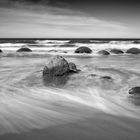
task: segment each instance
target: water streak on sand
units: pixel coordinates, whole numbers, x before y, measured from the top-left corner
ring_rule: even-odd
[[[32,129],[39,128],[37,129],[78,121],[83,120],[87,118],[91,118],[100,112],[111,115],[118,116],[123,116],[139,120],[140,112],[139,106],[135,106],[128,97],[128,89],[134,85],[138,85],[140,78],[140,73],[138,72],[140,65],[132,65],[135,64],[139,64],[139,58],[119,57],[109,57],[103,59],[99,57],[95,58],[91,58],[89,63],[89,59],[83,58],[67,58],[71,61],[76,63],[83,71],[78,74],[72,75],[67,83],[61,87],[46,87],[43,82],[41,70],[45,64],[48,58],[44,58],[16,57],[4,57],[0,58],[1,67],[0,72],[0,134],[11,133],[20,133]],[[114,80],[111,82],[102,80],[99,78],[88,77],[88,75],[93,73],[102,76],[107,75],[111,76]],[[89,64],[86,66],[84,65]]]

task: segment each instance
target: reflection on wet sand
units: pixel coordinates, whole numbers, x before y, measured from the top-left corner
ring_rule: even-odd
[[[140,136],[138,132],[140,128],[140,113],[139,98],[130,98],[128,92],[131,87],[139,85],[140,77],[139,71],[140,67],[139,62],[140,58],[131,57],[111,56],[103,59],[100,57],[89,58],[78,58],[66,57],[70,62],[74,62],[81,70],[80,72],[69,76],[55,77],[47,77],[49,76],[42,77],[42,70],[48,58],[29,58],[23,57],[1,58],[0,61],[1,65],[0,74],[0,140],[16,140],[20,139],[24,140],[35,139],[59,140],[68,139],[79,139],[83,140],[88,139],[106,139],[110,140],[114,139],[119,140],[127,139],[132,140],[137,140]]]

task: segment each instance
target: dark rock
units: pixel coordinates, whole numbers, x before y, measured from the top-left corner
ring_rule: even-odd
[[[50,59],[49,63],[44,67],[43,74],[43,79],[44,85],[51,86],[61,86],[65,85],[67,81],[69,78],[69,74],[74,73],[76,73],[80,71],[77,69],[75,64],[71,62],[69,63],[61,56],[56,55],[55,57],[54,55],[54,57]]]
[[[129,94],[133,95],[134,96],[140,96],[140,87],[134,87],[129,90]]]
[[[112,77],[108,76],[102,76],[101,79],[110,80],[112,80]]]
[[[79,71],[74,63],[70,62],[69,65],[69,72],[78,72]]]
[[[2,53],[3,52],[0,48],[0,53]]]
[[[98,54],[105,55],[109,55],[110,53],[109,52],[105,50],[102,50],[98,52]]]
[[[49,63],[44,67],[43,74],[44,75],[49,74],[47,75],[56,76],[62,76],[68,73],[69,71],[69,65],[67,61],[61,56],[56,55],[55,57],[54,55],[53,59],[52,57]]]
[[[134,42],[133,40],[133,44],[140,44],[140,41],[139,40],[135,40]]]
[[[92,50],[90,48],[86,47],[80,47],[76,49],[75,52],[76,53],[92,53]]]
[[[123,54],[124,52],[122,50],[118,49],[112,49],[110,52],[114,54]]]
[[[127,50],[126,53],[131,54],[140,54],[140,49],[136,48],[131,48]]]
[[[26,47],[23,47],[19,49],[18,48],[17,52],[32,52],[32,50]]]

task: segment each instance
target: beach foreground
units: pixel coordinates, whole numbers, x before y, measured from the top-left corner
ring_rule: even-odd
[[[0,114],[0,140],[5,140],[24,139],[22,140],[34,139],[49,140],[54,139],[58,140],[69,139],[67,140],[75,139],[79,139],[83,140],[88,139],[131,139],[137,139],[140,135],[138,132],[140,128],[140,103],[138,98],[131,98],[127,91],[132,87],[139,86],[140,74],[139,70],[140,66],[139,62],[140,58],[138,54],[137,56],[131,55],[115,55],[113,56],[95,56],[91,57],[79,56],[63,56],[70,62],[74,62],[81,71],[81,72],[71,75],[65,79],[54,79],[54,81],[48,81],[42,79],[42,69],[50,58],[50,56],[42,57],[1,57],[0,60],[1,65],[0,74]],[[106,76],[111,77],[111,79],[104,77]]]

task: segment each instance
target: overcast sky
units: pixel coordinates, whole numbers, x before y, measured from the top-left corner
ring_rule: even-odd
[[[0,38],[16,37],[15,38],[21,37],[28,38],[26,37],[35,38],[33,37],[42,38],[68,38],[66,37],[73,38],[113,38],[140,38],[140,4],[134,0],[131,1],[127,0],[121,0],[123,1],[117,0],[0,0]]]

